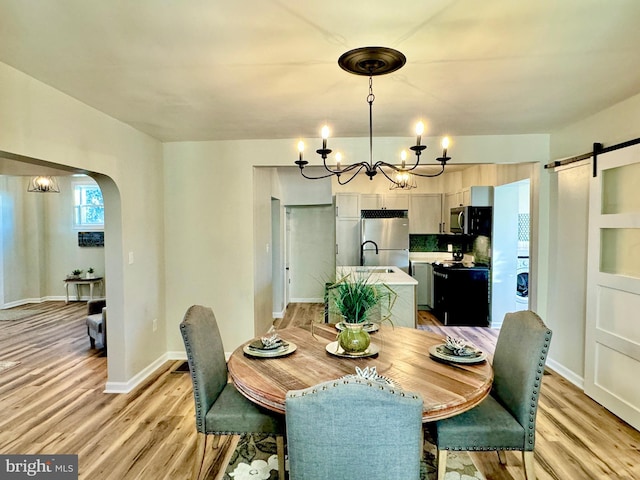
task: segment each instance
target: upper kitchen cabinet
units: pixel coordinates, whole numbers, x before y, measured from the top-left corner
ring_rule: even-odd
[[[450,217],[449,213],[451,208],[461,206],[462,198],[462,192],[457,192],[453,193],[448,193],[443,196],[443,233],[450,233]]]
[[[462,206],[493,206],[493,186],[473,186],[462,190]]]
[[[411,234],[433,234],[444,233],[443,212],[443,194],[411,194],[409,197],[409,226]]]
[[[335,195],[336,211],[336,217],[341,218],[360,218],[360,210],[359,199],[360,195],[357,193],[339,193]]]
[[[388,195],[376,194],[360,194],[360,206],[361,210],[374,210],[378,209],[399,210],[409,210],[409,195],[396,195],[392,194]]]
[[[493,186],[471,186],[456,192],[453,192],[445,194],[445,204],[448,208],[462,206],[493,206]]]

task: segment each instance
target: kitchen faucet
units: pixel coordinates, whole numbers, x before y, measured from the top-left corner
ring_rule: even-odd
[[[361,244],[360,251],[360,265],[363,266],[364,264],[364,256],[363,252],[364,250],[364,246],[368,243],[372,243],[375,247],[375,254],[379,254],[378,246],[375,242],[371,240],[367,240]]]

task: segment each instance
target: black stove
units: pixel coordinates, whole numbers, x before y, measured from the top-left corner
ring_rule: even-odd
[[[489,267],[468,262],[445,261],[433,263],[433,277],[434,299],[433,312],[444,325],[450,326],[454,325],[465,326],[490,326],[489,301]]]
[[[436,267],[443,268],[468,269],[488,269],[489,267],[485,265],[476,264],[472,262],[459,261],[451,260],[446,260],[442,261],[438,261],[433,263],[434,268]]]

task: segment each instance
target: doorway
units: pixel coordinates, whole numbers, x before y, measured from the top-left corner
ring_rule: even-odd
[[[283,318],[286,309],[285,286],[285,275],[283,257],[283,240],[281,206],[280,200],[276,198],[271,198],[271,231],[272,237],[271,241],[272,249],[272,309],[274,318]]]
[[[500,326],[506,313],[521,310],[527,310],[529,306],[529,243],[530,221],[530,179],[516,182],[495,187],[494,191],[493,232],[491,284],[491,324],[494,328]]]

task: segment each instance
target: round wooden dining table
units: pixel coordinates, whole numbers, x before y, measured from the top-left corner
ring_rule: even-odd
[[[296,345],[296,350],[290,355],[272,358],[260,358],[244,354],[244,344],[234,351],[228,361],[228,367],[231,378],[239,391],[251,401],[273,411],[285,413],[285,399],[287,391],[302,389],[347,375],[356,373],[355,368],[376,367],[377,374],[392,379],[394,384],[406,391],[419,393],[423,399],[423,423],[438,420],[459,414],[479,404],[489,393],[493,379],[493,369],[488,361],[472,364],[449,363],[433,358],[429,353],[429,346],[445,343],[442,336],[426,331],[409,328],[381,325],[379,331],[371,334],[371,343],[380,349],[376,356],[358,358],[346,358],[329,353],[325,347],[336,340],[337,330],[333,324],[313,324],[312,330],[298,327],[286,328],[277,332],[282,339]]]

